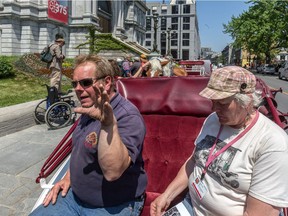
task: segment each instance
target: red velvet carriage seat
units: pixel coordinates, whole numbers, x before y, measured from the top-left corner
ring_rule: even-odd
[[[198,76],[189,77],[175,77],[167,78],[163,77],[153,78],[120,79],[117,83],[117,87],[120,93],[137,106],[144,118],[146,125],[147,131],[144,144],[143,155],[145,166],[148,176],[148,186],[146,192],[146,197],[145,206],[141,215],[149,215],[150,204],[159,194],[163,192],[176,175],[181,166],[192,153],[194,146],[194,142],[199,131],[206,116],[211,113],[211,102],[197,95],[207,84],[209,78]]]

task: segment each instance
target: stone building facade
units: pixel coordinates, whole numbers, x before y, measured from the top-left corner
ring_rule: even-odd
[[[200,58],[201,54],[201,48],[199,32],[197,13],[196,8],[196,0],[169,0],[171,1],[147,2],[148,10],[146,16],[146,36],[145,47],[154,51],[153,48],[156,35],[156,42],[158,51],[161,55],[165,55],[170,52],[173,57],[179,59],[188,60],[188,59],[192,60]]]
[[[87,26],[94,25],[99,33],[111,33],[116,38],[125,43],[129,42],[131,47],[135,44],[140,47],[144,45],[145,37],[145,19],[147,8],[145,1],[139,0],[127,1],[129,0],[115,1],[107,0],[103,1],[93,0],[66,0],[68,8],[68,24],[52,19],[48,18],[47,10],[48,8],[48,0],[0,0],[0,55],[22,55],[26,53],[36,53],[41,51],[43,47],[55,40],[56,33],[61,33],[64,37],[66,43],[62,50],[67,57],[73,57],[81,53],[87,53],[89,49],[75,49],[78,45],[86,41],[87,32],[88,32]],[[57,0],[52,1],[57,2]]]

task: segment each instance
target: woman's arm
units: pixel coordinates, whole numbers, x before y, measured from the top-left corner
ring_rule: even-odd
[[[279,216],[281,208],[272,206],[273,205],[268,204],[257,199],[253,197],[248,195],[246,203],[246,207],[245,209],[244,216]],[[273,193],[273,191],[270,192]]]
[[[195,164],[192,155],[184,164],[180,169],[177,175],[174,179],[169,185],[166,189],[165,192],[158,197],[151,203],[150,210],[150,215],[153,216],[160,216],[170,205],[173,200],[182,192],[187,188],[188,184],[189,177],[193,170]]]
[[[150,62],[149,61],[147,62],[143,65],[139,67],[138,71],[131,77],[135,77],[133,78],[137,77],[141,77],[143,71],[143,67],[144,68],[150,65]]]

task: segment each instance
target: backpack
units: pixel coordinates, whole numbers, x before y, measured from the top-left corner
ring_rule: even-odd
[[[50,51],[50,47],[53,45],[51,44],[45,47],[44,48],[40,54],[40,60],[47,63],[51,63],[53,59],[53,56]]]

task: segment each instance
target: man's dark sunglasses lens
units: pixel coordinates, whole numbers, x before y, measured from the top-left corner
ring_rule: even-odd
[[[87,79],[83,79],[79,81],[72,81],[71,84],[72,82],[72,87],[75,88],[76,88],[78,83],[80,84],[82,88],[87,88],[93,85],[93,79],[91,78]]]

